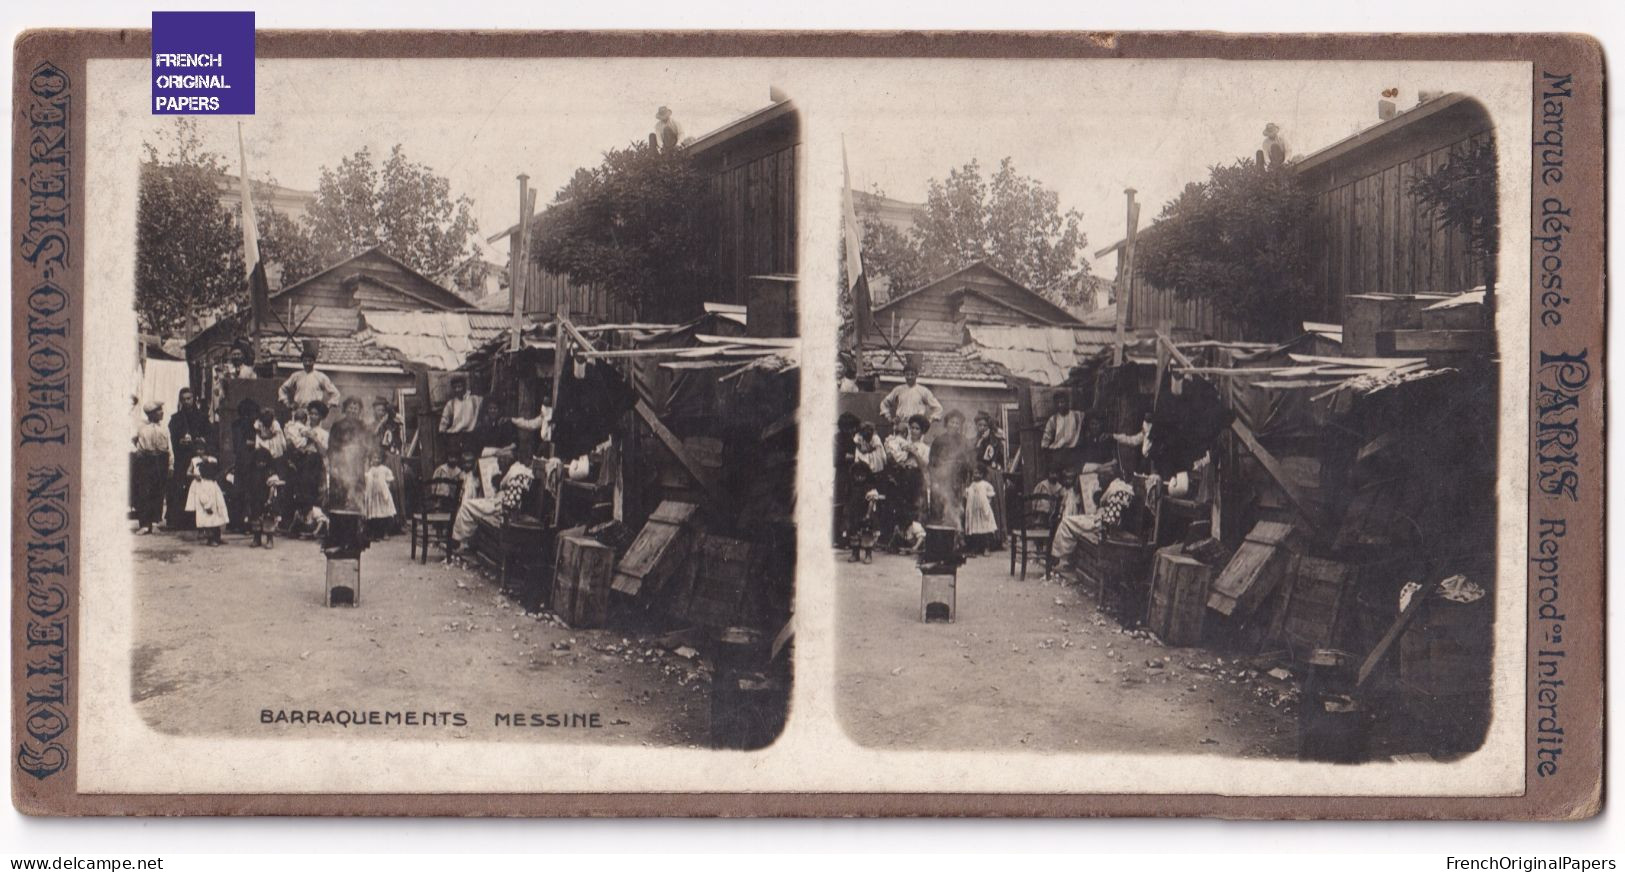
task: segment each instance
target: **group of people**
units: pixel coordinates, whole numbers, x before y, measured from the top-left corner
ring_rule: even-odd
[[[848,412],[839,418],[836,451],[839,515],[836,528],[855,561],[870,562],[875,547],[906,553],[916,551],[924,541],[926,525],[952,526],[964,534],[967,551],[976,554],[999,548],[1002,536],[1000,506],[1006,460],[1005,441],[991,414],[984,410],[974,414],[974,431],[966,433],[964,412],[945,409],[928,387],[918,383],[918,373],[911,367],[900,384],[882,401],[878,421],[865,421]]]
[[[170,530],[200,530],[204,545],[218,546],[223,529],[251,535],[253,547],[273,547],[276,535],[323,534],[329,510],[363,512],[375,538],[398,530],[399,456],[402,450],[402,424],[391,402],[383,396],[373,399],[371,420],[364,417],[366,405],[359,397],[342,397],[328,376],[315,368],[316,354],[307,348],[298,370],[280,385],[276,406],[263,408],[254,399],[241,400],[225,437],[230,440],[230,469],[223,468],[213,426],[190,388],[182,389],[166,428],[162,401],[145,402],[133,440],[131,499],[139,535],[151,534],[161,522]],[[328,423],[335,405],[339,415]]]
[[[966,551],[972,555],[999,548],[1010,524],[1029,524],[1030,518],[1006,519],[1008,514],[1042,513],[1053,527],[1051,566],[1071,557],[1083,532],[1131,525],[1149,499],[1190,496],[1209,461],[1208,449],[1229,418],[1214,389],[1203,381],[1177,374],[1167,376],[1164,390],[1133,432],[1112,432],[1104,415],[1074,409],[1069,390],[1054,392],[1038,445],[1041,480],[1030,494],[1020,496],[1014,475],[1004,434],[987,410],[976,412],[968,433],[963,412],[946,409],[910,366],[899,384],[881,402],[877,421],[865,421],[848,412],[839,418],[836,442],[837,482],[837,537],[855,561],[870,561],[875,547],[902,552],[918,550],[928,525],[952,526],[964,534]]]

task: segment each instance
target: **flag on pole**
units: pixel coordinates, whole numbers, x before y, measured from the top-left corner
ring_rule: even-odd
[[[260,254],[256,219],[246,161],[246,149],[244,141],[242,123],[239,121],[240,177],[242,203],[244,259],[251,298],[254,337],[258,338],[266,322],[270,317],[268,281]]]
[[[857,219],[843,136],[842,150],[843,164],[843,218],[845,238],[845,258],[847,289],[853,306],[855,326],[855,351],[861,359],[862,338],[873,333],[872,305],[861,256],[861,231]]]

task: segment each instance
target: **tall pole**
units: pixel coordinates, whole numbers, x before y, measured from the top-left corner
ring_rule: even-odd
[[[529,189],[527,174],[522,173],[517,176],[519,187],[519,219],[516,230],[510,240],[510,296],[511,330],[509,350],[516,351],[520,348],[524,299],[528,276],[529,254],[529,233],[531,210],[534,201],[533,194]]]
[[[1125,352],[1125,334],[1132,308],[1134,279],[1134,249],[1139,208],[1136,199],[1136,190],[1131,187],[1125,189],[1126,201],[1126,235],[1124,245],[1119,255],[1121,266],[1122,277],[1116,314],[1116,331],[1114,355],[1114,365],[1123,365]]]

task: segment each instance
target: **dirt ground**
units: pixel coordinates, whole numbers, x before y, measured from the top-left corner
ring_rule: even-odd
[[[1025,582],[1010,575],[1007,552],[971,559],[958,573],[956,622],[924,624],[919,620],[920,582],[913,558],[876,553],[873,565],[855,564],[838,555],[838,705],[843,727],[858,744],[897,749],[1013,749],[1225,754],[1246,757],[1293,758],[1296,744],[1295,685],[1206,650],[1165,648],[1144,631],[1127,632],[1096,610],[1092,599],[1074,586],[1040,580],[1041,571],[1030,569]]]
[[[161,533],[134,538],[135,615],[132,696],[140,715],[157,730],[176,734],[337,736],[353,732],[409,738],[467,738],[666,746],[707,744],[709,721],[709,677],[688,660],[617,632],[567,629],[542,616],[528,615],[498,592],[494,581],[465,566],[410,561],[405,535],[374,543],[362,558],[361,600],[357,608],[323,606],[325,561],[315,542],[279,539],[272,550],[250,548],[245,537],[227,534],[223,547],[200,547],[190,534]],[[517,715],[526,726],[498,725],[498,715]]]

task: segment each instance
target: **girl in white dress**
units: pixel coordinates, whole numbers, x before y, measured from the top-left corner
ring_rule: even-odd
[[[221,530],[229,521],[225,497],[218,482],[219,462],[213,455],[201,454],[192,459],[189,470],[193,479],[188,491],[185,507],[186,511],[195,513],[196,527],[201,531],[203,543],[212,547],[221,545]]]
[[[393,530],[397,513],[392,491],[393,474],[383,461],[382,455],[375,453],[369,462],[369,466],[364,475],[364,506],[369,528],[369,537],[375,539],[384,537]]]
[[[990,479],[992,474],[988,466],[980,465],[978,472],[978,478],[967,487],[965,499],[965,519],[968,550],[975,554],[985,553],[993,548],[998,530],[993,508],[995,489]]]

